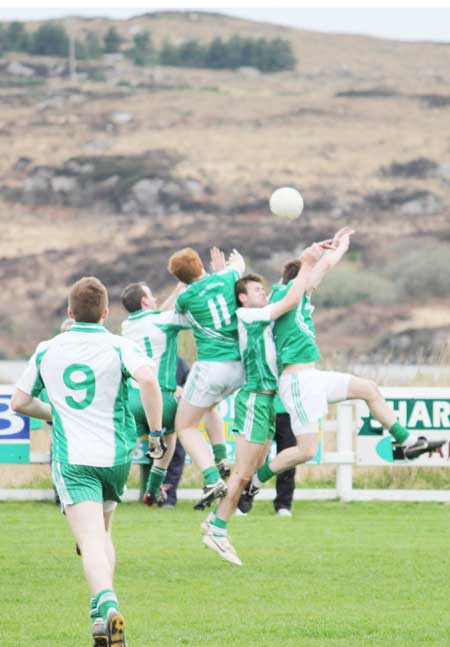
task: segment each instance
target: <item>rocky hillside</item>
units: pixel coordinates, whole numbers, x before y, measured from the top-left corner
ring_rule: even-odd
[[[76,35],[94,31],[102,36],[113,23],[126,43],[140,30],[149,29],[157,47],[168,37],[176,44],[190,37],[206,43],[217,35],[289,39],[299,62],[296,71],[267,75],[249,67],[233,71],[160,67],[137,67],[119,53],[78,64],[77,79],[70,79],[66,60],[13,53],[0,60],[0,221],[1,225],[0,276],[4,296],[0,309],[0,356],[11,358],[29,354],[36,341],[54,333],[64,313],[67,287],[82,274],[96,274],[106,282],[113,298],[112,327],[123,317],[117,298],[126,282],[145,278],[160,295],[172,286],[165,262],[172,251],[189,243],[205,255],[212,244],[243,250],[250,267],[275,281],[282,263],[314,239],[327,237],[346,223],[358,230],[348,259],[324,285],[316,297],[318,330],[324,350],[370,359],[446,360],[450,325],[449,260],[450,244],[450,45],[420,43],[411,44],[354,36],[323,35],[220,16],[181,12],[146,15],[125,21],[71,18],[67,20]],[[284,184],[300,188],[307,204],[300,220],[288,223],[272,217],[267,209],[271,190]]]

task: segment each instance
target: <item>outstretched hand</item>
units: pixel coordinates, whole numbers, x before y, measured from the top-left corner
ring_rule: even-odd
[[[349,239],[351,235],[355,233],[353,229],[350,227],[345,227],[337,231],[333,239],[333,245],[338,246],[344,238],[348,244],[349,240]]]
[[[316,243],[306,248],[303,252],[301,258],[302,265],[307,265],[313,267],[320,259],[322,255],[324,249],[320,243]]]
[[[217,247],[213,247],[210,251],[211,267],[213,272],[216,273],[221,271],[225,269],[226,264],[225,260],[225,256],[222,250]]]

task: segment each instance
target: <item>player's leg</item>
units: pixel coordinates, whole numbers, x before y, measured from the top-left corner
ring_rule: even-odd
[[[166,492],[161,487],[166,477],[168,467],[173,457],[176,445],[176,433],[171,433],[165,436],[165,441],[167,446],[167,450],[162,458],[153,460],[153,462],[146,485],[146,489],[143,500],[146,505],[151,506],[155,503],[159,505],[163,505],[167,498]]]
[[[277,475],[276,480],[276,497],[273,502],[275,512],[281,516],[290,516],[292,503],[295,487],[295,467]],[[296,445],[296,438],[292,432],[289,415],[286,413],[279,413],[276,417],[276,429],[274,438],[277,448],[277,454],[286,449]]]
[[[227,526],[231,516],[235,512],[240,497],[249,480],[266,455],[266,447],[273,437],[274,433],[274,418],[273,395],[259,394],[240,390],[235,400],[235,428],[239,433],[236,443],[235,465],[229,480],[227,495],[219,503],[214,512],[210,514],[206,524],[206,534],[203,540],[206,546],[218,553],[225,560],[237,565],[242,564],[227,536]],[[201,530],[205,530],[204,523]]]
[[[387,429],[398,445],[402,446],[405,457],[411,459],[415,458],[422,454],[438,449],[443,445],[445,441],[430,441],[426,437],[422,436],[418,438],[401,425],[392,409],[388,404],[382,395],[376,383],[371,380],[348,375],[348,388],[346,397],[340,397],[339,401],[348,399],[360,399],[365,401],[373,417],[386,429]],[[332,397],[336,397],[332,395],[329,399],[329,401],[338,401]],[[333,373],[337,376],[346,374]],[[339,382],[338,376],[335,382]]]
[[[224,425],[223,420],[218,412],[216,407],[212,407],[203,415],[203,422],[205,429],[210,441],[213,452],[215,463],[222,478],[227,478],[230,474],[230,466],[227,455]]]
[[[164,437],[167,447],[165,454],[161,459],[154,459],[152,465],[147,481],[143,500],[146,505],[151,506],[155,503],[162,506],[167,497],[166,492],[161,488],[166,476],[168,467],[172,459],[175,450],[176,442],[176,436],[174,432],[175,417],[177,409],[177,401],[172,392],[162,389],[163,407],[163,419],[162,421],[165,432]]]
[[[236,459],[234,467],[228,482],[228,493],[219,503],[214,513],[210,513],[208,520],[202,524],[202,531],[206,533],[203,538],[203,543],[219,555],[222,559],[236,565],[243,565],[240,559],[228,538],[228,523],[237,506],[240,497],[246,485],[255,471],[264,454],[264,445],[248,442],[243,436],[239,436],[236,441]]]
[[[327,411],[326,386],[320,378],[319,372],[314,369],[309,369],[295,373],[284,373],[279,380],[279,395],[286,410],[289,414],[292,430],[296,438],[296,445],[285,449],[275,456],[273,460],[264,464],[252,478],[252,485],[257,488],[274,476],[314,458],[317,452],[319,435],[318,422]]]
[[[204,482],[204,486],[202,495],[194,507],[202,510],[206,505],[210,505],[213,500],[226,494],[226,487],[215,464],[213,454],[206,440],[199,431],[198,427],[204,415],[211,407],[197,407],[182,399],[179,404],[175,421],[175,428],[179,439],[187,453],[190,455],[193,461],[201,469]]]

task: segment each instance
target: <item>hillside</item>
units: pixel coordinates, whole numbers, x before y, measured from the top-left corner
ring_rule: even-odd
[[[210,14],[179,12],[140,16],[126,21],[70,17],[65,22],[77,36],[94,31],[101,35],[113,24],[128,43],[139,30],[149,29],[158,48],[167,37],[177,44],[190,37],[206,43],[218,35],[289,39],[299,62],[295,71],[266,75],[250,68],[234,71],[162,67],[137,67],[121,55],[107,55],[94,61],[79,62],[77,80],[69,80],[65,60],[10,52],[0,60],[0,218],[1,226],[0,275],[4,296],[0,309],[0,357],[11,358],[29,354],[37,341],[54,333],[64,313],[67,288],[78,276],[94,272],[108,284],[113,300],[112,327],[123,317],[117,298],[127,282],[145,278],[161,296],[173,283],[165,268],[169,253],[189,243],[205,255],[212,244],[243,250],[250,268],[275,281],[282,263],[314,239],[327,237],[346,223],[358,230],[349,259],[318,295],[317,327],[324,351],[330,353],[339,347],[347,355],[410,361],[447,358],[450,321],[449,269],[450,235],[450,45],[394,42],[371,38],[313,33]],[[273,188],[284,185],[297,186],[304,194],[306,209],[299,222],[283,222],[269,214],[267,201]]]

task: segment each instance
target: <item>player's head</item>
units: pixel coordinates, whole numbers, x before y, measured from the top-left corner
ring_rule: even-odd
[[[173,254],[169,259],[168,268],[169,272],[175,276],[179,281],[186,284],[190,284],[204,275],[205,272],[204,267],[199,255],[194,249],[187,247]]]
[[[268,304],[267,294],[263,284],[263,280],[260,275],[251,273],[244,276],[235,283],[235,289],[236,299],[239,307],[263,307]]]
[[[156,309],[157,305],[157,301],[147,284],[144,282],[136,282],[128,285],[122,292],[121,299],[123,305],[127,311],[131,313],[144,309]]]
[[[84,277],[73,285],[69,293],[68,316],[75,321],[79,322],[96,323],[103,321],[107,317],[109,312],[108,305],[108,295],[106,287],[95,277]]]
[[[297,276],[300,270],[301,266],[301,259],[294,259],[289,261],[285,264],[283,268],[282,281],[283,285],[288,283]]]

